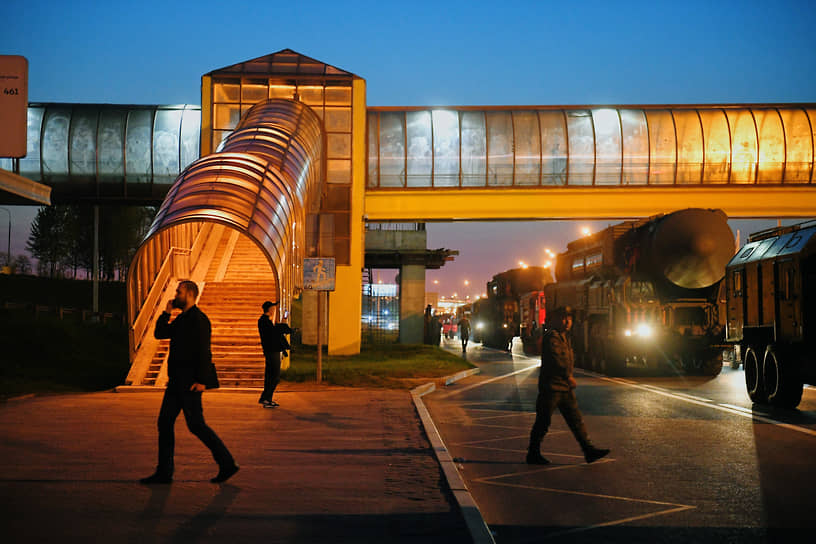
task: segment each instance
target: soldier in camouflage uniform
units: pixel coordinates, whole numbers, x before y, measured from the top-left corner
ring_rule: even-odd
[[[539,465],[550,464],[548,460],[540,454],[540,445],[549,428],[553,411],[558,408],[581,447],[587,462],[591,463],[607,455],[611,450],[597,448],[592,445],[588,437],[581,413],[578,408],[574,390],[577,384],[573,376],[574,354],[569,333],[572,326],[572,316],[569,307],[558,307],[547,317],[551,327],[544,333],[542,345],[542,355],[538,387],[539,390],[536,403],[536,419],[530,434],[530,442],[526,459],[526,463]]]

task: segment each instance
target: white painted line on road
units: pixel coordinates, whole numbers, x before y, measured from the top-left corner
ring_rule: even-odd
[[[648,391],[653,393],[698,405],[707,407],[728,413],[737,415],[777,426],[812,436],[816,436],[816,430],[801,426],[786,423],[767,417],[745,408],[727,404],[714,404],[708,401],[687,395],[683,395],[652,386],[627,381],[616,378],[606,377],[602,377],[599,379]]]
[[[440,399],[463,393],[482,386],[519,374],[538,368],[540,366],[537,362],[535,365],[531,365],[522,369],[506,374],[494,377],[472,385],[459,389],[451,391],[438,397]]]

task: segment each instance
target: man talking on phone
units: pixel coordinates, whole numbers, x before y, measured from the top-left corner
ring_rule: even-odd
[[[183,411],[188,429],[209,448],[219,468],[218,474],[209,481],[220,484],[233,476],[239,469],[228,449],[217,435],[204,421],[202,403],[202,393],[205,389],[218,387],[218,381],[212,361],[211,346],[211,325],[209,319],[195,304],[198,296],[198,287],[193,281],[185,280],[179,283],[173,300],[168,302],[165,310],[157,321],[153,336],[158,339],[170,338],[170,349],[168,359],[168,381],[158,418],[159,447],[157,468],[154,474],[139,481],[143,484],[166,484],[171,482],[174,469],[174,426],[179,413]],[[180,308],[181,312],[171,323],[171,310]]]
[[[266,300],[262,305],[263,312],[258,321],[258,328],[265,359],[265,372],[264,389],[258,402],[265,408],[274,408],[280,405],[273,398],[274,392],[280,381],[281,369],[281,353],[287,356],[290,346],[285,336],[292,333],[292,329],[285,322],[275,323],[277,314],[277,304]]]

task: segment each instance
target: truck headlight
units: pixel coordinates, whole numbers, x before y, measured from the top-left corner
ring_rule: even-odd
[[[637,326],[636,332],[637,336],[644,338],[651,337],[653,333],[653,329],[649,325],[645,324],[641,324]]]

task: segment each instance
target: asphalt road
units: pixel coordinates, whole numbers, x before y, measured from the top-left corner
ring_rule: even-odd
[[[524,458],[534,414],[539,360],[524,356],[515,345],[513,354],[487,349],[478,344],[469,346],[467,356],[482,372],[423,398],[496,542],[796,542],[813,538],[809,529],[816,528],[814,489],[816,485],[816,389],[807,388],[798,410],[785,411],[752,405],[745,392],[743,371],[725,368],[717,378],[637,376],[614,378],[577,370],[577,397],[591,438],[597,446],[612,448],[610,456],[593,464],[585,464],[581,451],[559,414],[554,414],[552,427],[542,443],[542,452],[553,464],[541,467],[525,465]],[[444,340],[444,347],[461,353],[457,340]]]

